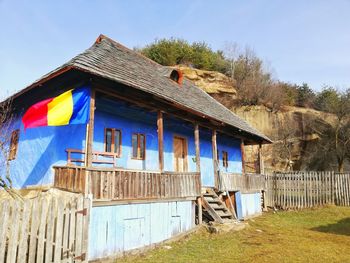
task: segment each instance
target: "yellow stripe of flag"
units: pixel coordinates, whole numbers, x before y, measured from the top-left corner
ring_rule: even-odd
[[[54,98],[48,105],[48,114],[47,116],[48,126],[56,126],[65,125],[69,124],[69,122],[73,112],[73,105],[72,90],[70,90]]]

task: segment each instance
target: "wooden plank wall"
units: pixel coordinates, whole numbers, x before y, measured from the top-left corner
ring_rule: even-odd
[[[253,192],[257,192],[261,191],[265,189],[265,176],[260,174],[238,174],[222,172],[220,170],[219,177],[219,190],[222,191],[230,191]]]
[[[88,236],[88,227],[91,205],[91,200],[80,195],[65,202],[62,198],[57,197],[28,199],[23,202],[16,200],[4,200],[0,202],[0,262],[8,263],[21,262],[27,263],[34,262],[87,262]]]
[[[266,202],[268,206],[277,207],[284,209],[299,209],[320,206],[328,204],[332,204],[344,206],[350,206],[350,173],[320,172],[293,172],[291,173],[275,173],[272,175],[266,176],[266,185],[267,189],[266,194]]]
[[[201,195],[201,190],[200,173],[196,172],[162,172],[164,173],[154,172],[125,170],[109,169],[86,169],[82,167],[55,167],[55,179],[54,186],[58,188],[75,192],[85,193],[85,185],[88,184],[88,193],[93,195],[94,200],[120,200],[143,199],[180,198],[191,197],[195,198]]]
[[[60,167],[54,167],[55,172],[54,175],[54,187],[72,192],[79,193],[84,193],[87,180],[85,169],[86,168],[71,166],[64,166]]]

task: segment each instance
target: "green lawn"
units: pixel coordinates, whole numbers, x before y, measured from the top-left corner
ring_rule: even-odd
[[[305,210],[301,212],[291,211],[287,212],[267,213],[260,217],[248,221],[249,225],[244,230],[219,234],[210,234],[203,230],[191,235],[181,241],[170,243],[171,249],[160,247],[138,256],[130,256],[118,260],[118,262],[168,262],[210,262],[214,263],[235,262],[344,262],[350,262],[350,208],[340,207],[328,207],[319,209]]]

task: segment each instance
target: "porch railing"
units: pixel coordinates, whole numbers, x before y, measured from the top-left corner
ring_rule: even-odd
[[[109,164],[113,167],[117,166],[116,165],[116,160],[117,154],[109,152],[92,151],[92,163],[101,164]],[[86,152],[83,150],[77,149],[66,149],[67,155],[67,165],[73,165],[77,163],[84,163],[85,161],[85,156]],[[76,155],[80,155],[81,157],[82,158],[77,158]]]
[[[219,174],[219,185],[218,187],[220,191],[236,191],[249,192],[260,191],[265,189],[265,176],[260,174],[241,174],[229,173],[220,171]]]
[[[88,193],[93,195],[94,200],[127,200],[150,199],[194,198],[200,196],[201,192],[200,173],[184,172],[183,173],[177,172],[154,172],[100,168],[92,168],[65,166],[54,167],[55,173],[55,177],[54,186],[58,188],[74,192],[84,193]]]

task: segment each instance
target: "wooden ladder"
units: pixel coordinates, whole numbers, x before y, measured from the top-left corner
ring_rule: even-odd
[[[233,214],[229,211],[224,202],[222,202],[216,193],[211,189],[207,189],[205,194],[204,192],[203,196],[202,205],[204,209],[204,213],[206,212],[211,216],[214,221],[220,223],[231,222],[235,219],[234,218]]]

